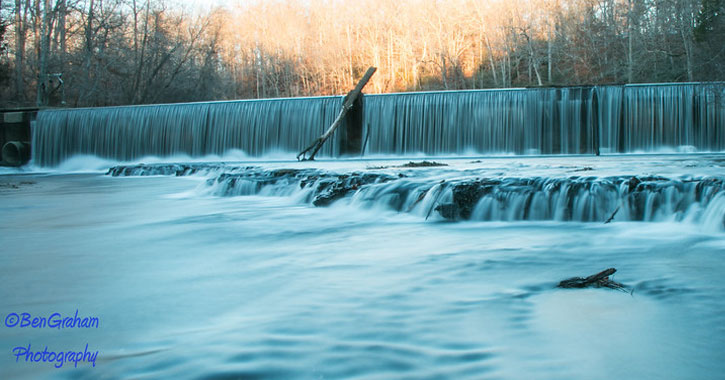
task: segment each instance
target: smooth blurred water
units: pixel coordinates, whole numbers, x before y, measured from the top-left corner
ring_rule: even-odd
[[[420,92],[366,95],[361,117],[362,154],[407,156],[417,154],[435,155],[448,154],[572,154],[654,152],[725,152],[725,83],[713,82],[558,88],[542,88]],[[291,157],[320,136],[332,123],[340,111],[342,97],[322,97],[232,101],[74,109],[40,110],[33,131],[33,155],[35,163],[45,166],[56,166],[73,156],[83,154],[114,160],[135,160],[151,155],[166,157],[177,155],[196,157],[227,154],[230,150],[241,150],[253,158],[285,151]],[[343,134],[347,127],[342,127],[320,151],[320,156],[340,156]]]
[[[100,328],[89,330],[18,329],[0,325],[0,378],[104,379],[232,379],[440,378],[544,379],[681,378],[718,379],[725,370],[725,233],[688,221],[591,223],[551,221],[451,222],[348,200],[317,209],[295,196],[215,196],[205,191],[208,174],[185,177],[112,177],[97,173],[28,173],[0,176],[0,274],[0,316],[25,312],[42,317],[54,312],[99,317]],[[568,158],[449,160],[449,168],[404,169],[420,178],[469,174],[470,166],[509,176],[556,175],[590,164],[594,175],[632,173],[669,175],[718,173],[722,157],[693,157],[585,158],[567,167]],[[57,369],[48,363],[15,362],[11,349],[29,344],[59,350],[91,348],[100,352],[95,369],[86,364]],[[554,287],[563,278],[587,275],[616,266],[615,280],[635,288],[633,295],[604,289],[562,290]],[[254,163],[269,168],[315,165],[349,171],[408,161],[311,163]],[[724,210],[712,210],[720,219]]]

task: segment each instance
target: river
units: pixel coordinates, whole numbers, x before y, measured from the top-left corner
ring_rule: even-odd
[[[193,165],[202,169],[191,175],[151,175],[146,166],[129,176],[105,175],[112,163],[83,157],[52,170],[32,167],[0,174],[0,270],[2,281],[0,288],[0,379],[162,379],[382,379],[399,378],[432,379],[613,379],[718,379],[725,370],[725,193],[722,189],[724,154],[654,154],[639,155],[524,157],[386,158],[305,163],[260,160]],[[446,191],[432,191],[437,184],[486,178],[582,178],[588,182],[619,176],[663,176],[663,197],[639,218],[623,209],[608,224],[603,223],[612,208],[564,217],[554,211],[519,218],[486,211],[481,200],[465,220],[448,220],[433,208],[446,200]],[[220,173],[254,173],[251,178],[290,168],[334,174],[376,173],[393,179],[362,184],[324,208],[311,204],[315,193],[298,181],[274,182],[242,193],[220,189]],[[555,284],[566,278],[593,274],[610,267],[618,269],[613,279],[628,286],[628,293],[607,289],[558,289]],[[54,320],[53,313],[73,318],[97,317],[98,327],[21,327],[23,315]],[[98,351],[95,362],[39,362],[18,353],[30,346],[32,352]],[[683,209],[668,206],[661,199],[684,201],[688,183],[714,184],[707,204],[694,200]],[[440,167],[402,167],[408,162],[425,160],[448,164]],[[390,193],[406,189],[407,199],[392,202]],[[574,197],[593,197],[591,187]],[[616,186],[608,199],[618,202]]]

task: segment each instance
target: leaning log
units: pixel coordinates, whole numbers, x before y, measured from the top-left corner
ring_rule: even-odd
[[[374,67],[370,67],[366,73],[353,90],[347,94],[346,99],[339,114],[333,123],[323,135],[318,138],[309,146],[296,156],[298,160],[314,160],[315,156],[325,142],[330,137],[343,121],[346,115],[352,108],[356,100],[360,95],[363,89],[377,69]],[[309,151],[311,153],[307,159],[306,155]]]
[[[618,206],[613,212],[609,218],[603,223],[606,224],[607,224],[613,221],[614,218],[618,212],[620,208],[620,206]]]

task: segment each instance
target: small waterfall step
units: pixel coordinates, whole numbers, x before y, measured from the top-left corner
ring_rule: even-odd
[[[199,175],[205,178],[200,191],[210,195],[223,197],[256,195],[279,196],[297,195],[304,201],[318,207],[340,202],[367,208],[380,207],[400,212],[412,213],[428,218],[434,210],[439,220],[518,221],[573,221],[577,222],[636,221],[686,221],[703,223],[715,230],[725,230],[725,177],[719,176],[685,177],[673,178],[649,175],[583,176],[479,177],[476,172],[463,172],[441,167],[414,169],[404,166],[342,172],[310,168],[283,168],[271,169],[257,166],[213,164],[163,164],[120,166],[109,169],[108,176],[142,176],[159,175],[176,176]]]

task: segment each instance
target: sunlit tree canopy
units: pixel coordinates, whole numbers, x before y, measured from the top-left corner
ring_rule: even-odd
[[[370,65],[380,68],[366,92],[385,92],[592,84],[725,80],[725,0],[288,0],[227,2],[224,7],[200,8],[178,1],[154,0],[0,0],[1,15],[0,78],[4,105],[87,106],[339,94],[347,92]]]

